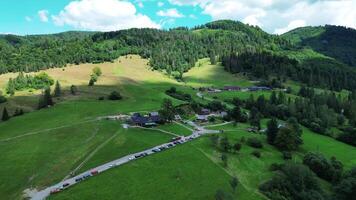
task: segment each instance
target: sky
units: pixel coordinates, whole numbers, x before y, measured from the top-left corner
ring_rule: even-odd
[[[192,27],[215,20],[226,19],[238,20],[251,25],[257,25],[267,32],[275,34],[281,34],[298,27],[305,26],[315,26],[328,24],[339,25],[356,28],[356,0],[0,0],[0,34],[13,34],[22,35],[55,33],[73,30],[98,31],[111,31],[132,28],[152,28],[167,29],[181,26]]]

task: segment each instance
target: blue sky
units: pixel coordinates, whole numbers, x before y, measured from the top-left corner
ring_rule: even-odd
[[[4,34],[8,33],[21,35],[54,33],[73,30],[107,31],[124,29],[136,27],[148,27],[165,29],[180,26],[186,26],[190,27],[208,22],[213,20],[226,19],[238,20],[248,24],[257,25],[268,32],[279,34],[300,26],[329,24],[340,25],[356,28],[356,0],[235,0],[0,0],[0,33]]]

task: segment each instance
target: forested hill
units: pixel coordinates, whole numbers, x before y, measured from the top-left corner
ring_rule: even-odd
[[[282,35],[282,37],[289,40],[293,43],[300,46],[305,47],[309,47],[318,52],[333,58],[348,65],[356,67],[356,29],[348,28],[340,26],[336,26],[326,25],[327,26],[310,27],[306,27],[298,28]]]
[[[131,53],[137,53],[145,57],[151,57],[151,66],[156,69],[165,69],[170,73],[172,72],[180,74],[192,67],[198,58],[225,54],[232,49],[240,51],[247,49],[253,51],[260,49],[269,49],[280,50],[289,44],[287,41],[281,38],[267,34],[257,27],[249,26],[239,22],[227,21],[221,21],[213,22],[195,29],[191,30],[185,28],[179,29],[173,29],[169,31],[150,29],[134,29],[111,32],[91,34],[93,33],[71,32],[52,35],[28,36],[23,37],[10,35],[0,37],[0,73],[19,71],[35,71],[41,69],[52,67],[60,67],[70,63],[98,62],[110,61],[124,54]]]
[[[150,58],[150,64],[153,69],[164,70],[178,79],[195,64],[199,58],[209,57],[213,63],[219,60],[224,62],[226,69],[232,72],[246,72],[264,78],[268,78],[267,72],[275,71],[276,66],[283,67],[285,63],[281,63],[287,60],[288,70],[284,69],[282,74],[276,76],[287,76],[299,82],[299,77],[291,76],[290,72],[297,73],[302,77],[306,74],[314,74],[318,79],[308,77],[304,82],[310,84],[323,80],[318,86],[329,86],[336,89],[347,88],[356,88],[356,71],[332,58],[313,51],[300,48],[294,38],[269,34],[257,27],[244,24],[240,22],[228,20],[221,20],[198,26],[192,29],[184,28],[177,28],[169,30],[143,29],[133,29],[110,32],[68,32],[59,34],[31,36],[16,36],[12,35],[0,36],[0,73],[23,71],[28,72],[54,67],[61,67],[67,64],[92,63],[108,61],[112,61],[122,55],[131,53],[140,55],[146,58]],[[243,55],[242,60],[234,63],[225,62],[230,55],[229,61],[235,61],[237,53]],[[355,49],[350,47],[346,51],[351,52]],[[243,67],[235,65],[243,62]],[[349,33],[341,32],[341,36]],[[288,59],[280,58],[280,56],[288,57]],[[269,69],[263,67],[266,63]],[[260,62],[255,62],[257,57]]]

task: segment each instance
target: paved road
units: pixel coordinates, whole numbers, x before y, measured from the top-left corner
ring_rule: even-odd
[[[65,189],[81,182],[83,180],[77,181],[75,180],[88,176],[84,179],[92,178],[90,177],[97,176],[92,174],[92,172],[96,172],[99,174],[105,171],[110,169],[124,164],[144,157],[156,153],[152,150],[156,150],[160,148],[172,148],[178,145],[173,144],[173,142],[168,142],[143,151],[128,155],[107,163],[99,166],[87,171],[80,174],[74,177],[65,180],[38,192],[33,194],[30,200],[43,200],[47,198],[51,193],[51,191]],[[180,142],[185,143],[197,138],[201,136],[206,134],[210,134],[219,133],[219,131],[213,130],[208,130],[190,121],[186,121],[190,126],[194,127],[195,131],[193,131],[192,135],[184,137],[185,136],[181,136]],[[138,158],[134,157],[142,154],[146,154],[145,156]],[[64,184],[67,184],[67,186],[63,187]],[[168,147],[169,144],[172,147]]]

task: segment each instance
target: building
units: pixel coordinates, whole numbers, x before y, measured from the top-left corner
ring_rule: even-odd
[[[198,114],[203,115],[209,115],[210,114],[210,110],[205,108],[202,108],[200,113]]]
[[[272,89],[270,87],[262,86],[251,86],[253,87],[249,87],[248,90],[251,91],[268,91]]]
[[[240,91],[241,89],[241,87],[237,86],[224,86],[223,90],[228,91]]]
[[[199,121],[208,121],[208,115],[196,115],[196,119]]]
[[[149,116],[143,116],[139,113],[134,113],[131,118],[131,123],[140,126],[146,126],[144,127],[151,126],[155,126],[160,123],[161,123],[161,119],[158,113],[154,112],[155,113],[150,113]]]

